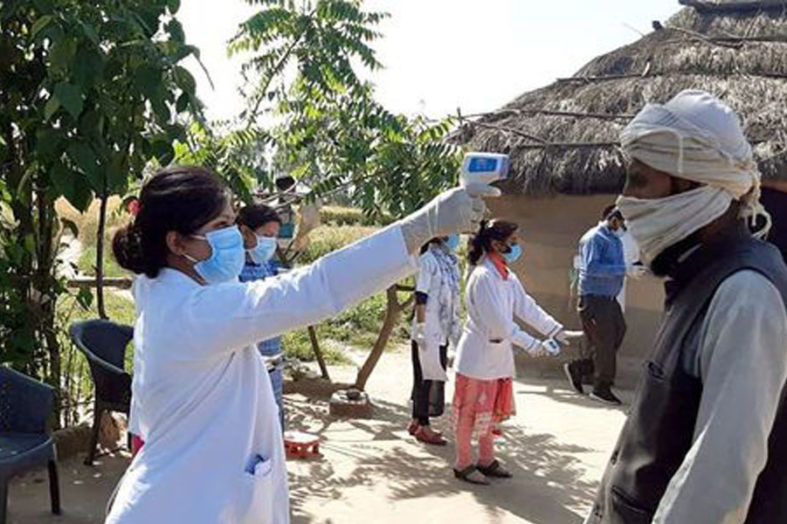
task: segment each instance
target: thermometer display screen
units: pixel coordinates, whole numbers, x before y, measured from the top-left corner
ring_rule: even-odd
[[[494,158],[486,157],[474,157],[470,159],[469,164],[467,169],[469,173],[492,172],[496,171],[498,166],[498,159]]]

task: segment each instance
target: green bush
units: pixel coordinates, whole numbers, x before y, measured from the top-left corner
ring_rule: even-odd
[[[129,272],[120,267],[113,256],[110,245],[105,244],[104,267],[104,276],[111,278],[132,276]],[[78,263],[78,268],[80,273],[86,275],[95,275],[96,253],[96,245],[91,245],[84,248],[80,256]]]
[[[322,224],[334,225],[338,226],[351,225],[376,226],[387,225],[393,222],[393,218],[387,217],[382,220],[374,220],[364,214],[361,209],[341,206],[323,206],[320,210],[320,216]]]
[[[305,250],[301,253],[296,262],[300,265],[307,264],[313,262],[322,256],[346,246],[374,232],[379,228],[367,226],[320,226],[309,234],[309,243]]]

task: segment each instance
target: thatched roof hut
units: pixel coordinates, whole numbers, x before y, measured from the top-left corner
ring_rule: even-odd
[[[698,88],[714,93],[739,112],[765,178],[787,178],[787,0],[679,0],[685,7],[663,25],[654,21],[654,30],[636,42],[596,58],[582,68],[572,77],[558,80],[547,87],[526,93],[499,110],[462,127],[458,138],[471,149],[506,152],[512,156],[512,176],[509,191],[528,195],[617,193],[621,189],[624,175],[623,159],[617,143],[619,133],[631,117],[648,102],[664,102],[683,89]]]

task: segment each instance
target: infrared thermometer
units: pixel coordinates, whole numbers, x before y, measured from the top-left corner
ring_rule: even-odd
[[[508,176],[510,161],[509,156],[505,154],[478,152],[471,152],[466,154],[462,162],[461,177],[461,184],[466,187],[471,184],[490,184],[497,181],[506,179]]]

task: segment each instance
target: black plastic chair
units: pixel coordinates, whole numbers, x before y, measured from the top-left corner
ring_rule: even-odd
[[[92,465],[95,457],[102,414],[106,411],[122,412],[128,415],[130,411],[132,378],[124,369],[125,352],[128,344],[133,339],[133,327],[121,325],[105,320],[97,319],[74,323],[69,328],[70,337],[79,350],[85,354],[88,360],[95,389],[94,418],[89,450],[85,461],[85,465]]]
[[[50,488],[51,509],[54,514],[60,514],[60,500],[55,443],[48,431],[48,421],[51,416],[55,389],[4,366],[0,366],[0,524],[6,524],[7,493],[8,483],[12,477],[33,469],[46,465],[48,469]]]

